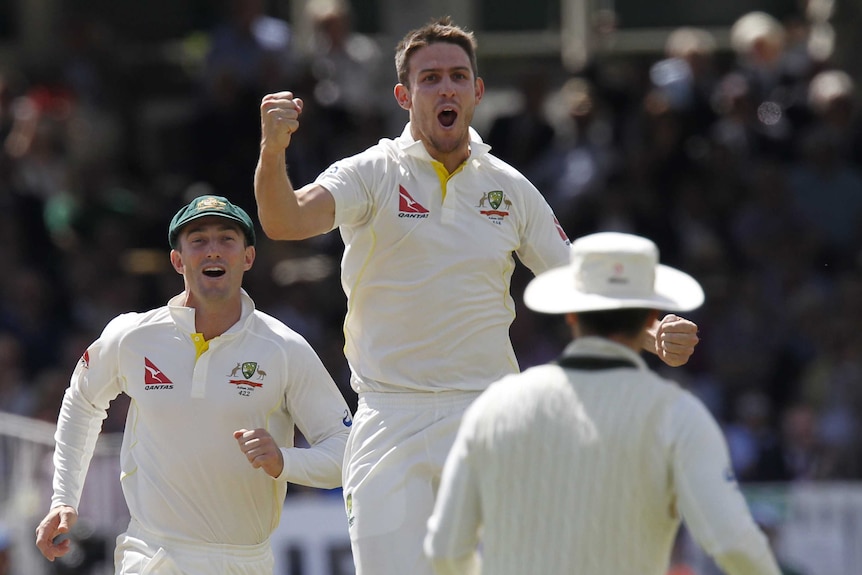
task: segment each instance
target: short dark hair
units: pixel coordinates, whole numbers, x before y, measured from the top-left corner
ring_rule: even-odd
[[[577,313],[578,321],[582,335],[594,335],[604,337],[615,335],[623,335],[636,338],[644,328],[649,315],[654,310],[641,308],[626,308],[627,309],[593,311]]]
[[[454,24],[448,15],[441,18],[431,20],[428,24],[412,30],[406,34],[396,47],[395,61],[398,81],[409,88],[410,59],[415,52],[434,43],[442,42],[454,44],[461,47],[466,53],[469,58],[474,78],[478,78],[478,69],[476,53],[477,43],[473,32],[465,29]]]

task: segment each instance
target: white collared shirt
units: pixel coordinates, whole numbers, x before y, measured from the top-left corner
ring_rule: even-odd
[[[193,308],[183,307],[184,295],[175,296],[167,305],[144,313],[129,313],[118,316],[108,324],[99,338],[91,344],[75,369],[61,407],[56,435],[53,505],[78,506],[87,470],[108,404],[122,392],[131,398],[121,451],[121,483],[131,516],[150,532],[181,541],[250,545],[265,542],[278,524],[288,482],[333,489],[341,484],[342,461],[351,418],[345,401],[315,352],[304,338],[274,318],[256,310],[251,299],[243,292],[242,319],[224,334],[209,341],[207,350],[198,356]],[[275,480],[262,469],[253,469],[232,435],[235,430],[267,428],[282,448],[285,470]],[[300,429],[311,448],[294,448],[294,424]]]
[[[349,301],[345,323],[346,355],[353,371],[356,391],[398,391],[481,390],[501,376],[519,371],[508,333],[516,311],[509,289],[515,262],[513,253],[536,274],[569,262],[569,242],[540,192],[512,167],[488,153],[490,148],[471,130],[471,155],[462,167],[449,176],[442,164],[433,160],[422,143],[411,138],[409,123],[399,139],[385,139],[358,155],[338,161],[315,180],[332,194],[336,203],[335,226],[339,228],[346,247],[342,262],[342,285]]]

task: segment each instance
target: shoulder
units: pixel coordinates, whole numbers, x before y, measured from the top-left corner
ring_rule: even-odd
[[[167,307],[161,307],[145,312],[130,312],[118,315],[108,322],[102,332],[102,338],[119,338],[133,331],[150,326],[155,326],[167,324],[172,324],[169,311]]]
[[[534,184],[522,173],[517,169],[503,160],[490,153],[486,153],[477,158],[476,167],[481,177],[494,181],[498,186],[517,196],[528,198],[541,199],[544,203],[544,198]]]
[[[514,408],[522,410],[538,399],[544,397],[548,391],[567,383],[566,373],[561,367],[555,364],[545,364],[532,367],[520,373],[508,375],[491,384],[475,401],[476,411],[491,412],[507,411]]]
[[[383,173],[381,168],[388,163],[399,161],[401,151],[393,140],[383,139],[376,144],[356,154],[342,158],[334,162],[318,176],[318,180],[337,179],[347,173],[353,173],[362,175]]]
[[[292,352],[296,350],[311,350],[310,345],[304,337],[280,320],[266,313],[259,310],[255,310],[249,324],[249,332],[254,336],[273,343],[288,352]]]

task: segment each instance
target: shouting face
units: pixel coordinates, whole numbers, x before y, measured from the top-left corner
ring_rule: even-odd
[[[409,111],[412,135],[416,139],[422,141],[431,156],[445,165],[450,172],[469,156],[469,128],[476,107],[485,92],[482,79],[474,77],[468,55],[459,45],[445,42],[436,42],[422,48],[413,54],[409,62],[409,85],[399,84],[395,86],[395,96],[400,106]]]
[[[171,260],[176,270],[184,276],[189,302],[219,302],[238,297],[244,273],[251,268],[255,255],[255,248],[246,244],[244,235],[238,225],[220,217],[203,217],[188,224],[180,232],[178,249],[171,251]]]

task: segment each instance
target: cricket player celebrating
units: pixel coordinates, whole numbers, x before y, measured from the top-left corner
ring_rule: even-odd
[[[343,455],[352,418],[344,399],[314,351],[300,335],[272,317],[258,311],[240,284],[255,260],[255,229],[247,213],[221,196],[201,196],[179,210],[169,225],[170,262],[184,280],[185,290],[162,307],[143,313],[127,313],[114,318],[80,359],[65,394],[57,424],[52,506],[36,532],[36,545],[51,562],[69,551],[70,540],[56,540],[75,525],[83,484],[109,402],[124,392],[131,398],[121,452],[121,484],[132,517],[127,531],[118,538],[115,554],[115,575],[272,575],[274,563],[269,538],[279,523],[288,482],[322,488],[340,486]],[[295,424],[311,445],[307,448],[293,447]]]
[[[409,32],[396,48],[397,83],[393,95],[411,119],[398,139],[384,139],[364,152],[336,162],[310,184],[294,190],[286,171],[285,151],[298,127],[303,102],[290,91],[266,95],[261,104],[262,139],[254,189],[263,230],[273,239],[300,240],[339,228],[345,244],[341,277],[348,308],[345,320],[345,353],[352,372],[352,386],[359,396],[356,420],[348,444],[344,469],[344,494],[356,575],[426,575],[432,570],[421,547],[443,465],[464,410],[489,383],[519,369],[508,332],[515,315],[510,285],[516,257],[535,273],[566,263],[569,241],[543,196],[522,174],[492,155],[469,123],[484,94],[484,83],[477,75],[475,37],[445,18]],[[644,346],[673,366],[685,363],[698,342],[694,323],[669,315],[644,338]]]
[[[528,307],[539,312],[564,314],[575,338],[556,363],[532,368],[494,383],[469,407],[447,461],[425,545],[439,575],[497,574],[666,575],[674,540],[682,518],[698,542],[729,575],[780,575],[764,534],[755,524],[732,473],[727,447],[719,427],[702,403],[684,389],[652,372],[639,354],[644,330],[654,321],[658,310],[688,311],[701,305],[705,295],[692,276],[659,263],[656,244],[638,236],[608,232],[586,236],[572,243],[571,264],[537,275],[523,294]]]

